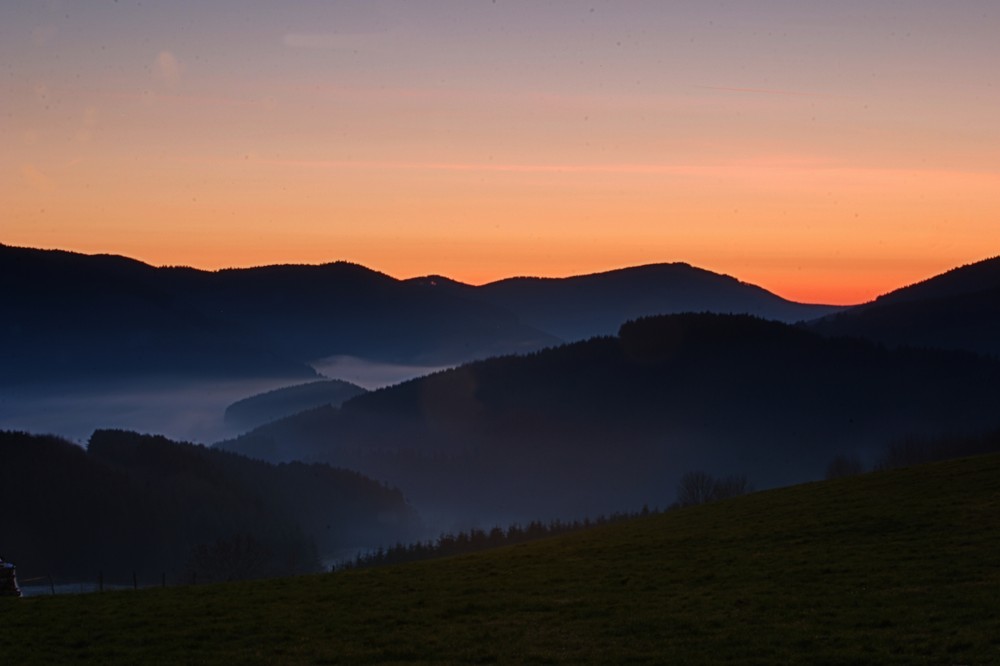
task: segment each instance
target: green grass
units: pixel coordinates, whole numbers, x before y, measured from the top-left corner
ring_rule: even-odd
[[[1000,456],[986,456],[773,491],[478,554],[401,566],[261,582],[15,600],[0,602],[0,659],[1,663],[330,664],[435,662],[458,663],[627,663],[1000,664]]]

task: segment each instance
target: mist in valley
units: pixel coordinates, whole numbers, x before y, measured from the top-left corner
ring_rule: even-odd
[[[643,317],[624,322],[616,334],[512,354],[502,349],[461,365],[444,360],[473,353],[461,341],[464,334],[446,321],[435,340],[413,340],[408,328],[378,320],[382,350],[370,357],[361,351],[371,340],[361,333],[340,354],[324,356],[319,343],[302,350],[294,337],[279,344],[261,332],[260,347],[300,351],[291,364],[266,361],[279,355],[251,354],[238,363],[203,346],[180,365],[169,352],[147,351],[139,365],[118,358],[109,373],[45,372],[46,364],[22,364],[32,375],[6,375],[0,382],[0,430],[61,436],[62,446],[87,457],[90,477],[80,480],[96,504],[78,520],[89,531],[96,516],[111,516],[102,556],[87,565],[100,567],[119,549],[106,544],[144,543],[148,554],[175,544],[171,555],[146,559],[177,572],[185,565],[220,577],[302,572],[411,539],[434,540],[447,535],[621,515],[679,504],[684,479],[696,472],[734,487],[763,489],[822,478],[835,460],[852,473],[870,469],[889,456],[906,464],[990,449],[992,442],[898,443],[904,437],[969,438],[996,428],[1000,365],[968,343],[982,338],[983,317],[969,318],[966,328],[950,325],[950,351],[897,347],[892,336],[871,340],[823,335],[824,322],[848,334],[880,313],[906,321],[925,312],[919,299],[903,310],[871,306],[820,321],[793,325],[747,315],[692,313]],[[37,481],[17,493],[9,481],[9,501],[32,507],[26,493],[67,486],[61,475],[78,476],[80,460],[61,449],[59,461],[36,450],[39,440],[11,434],[7,462],[18,454]],[[38,528],[58,518],[40,515],[22,522],[21,545],[39,544]],[[20,551],[20,560],[36,563],[71,546],[53,542],[48,549]],[[220,520],[189,531],[186,516],[207,511]],[[260,559],[278,563],[284,553],[300,564],[293,568],[248,566]],[[287,325],[325,339],[324,327],[295,319]],[[956,286],[959,295],[988,283],[979,272]],[[102,337],[107,355],[136,336]],[[173,531],[157,529],[150,512],[166,515]],[[178,512],[170,494],[184,492],[188,509]],[[438,341],[457,338],[451,353],[441,355]],[[218,566],[236,548],[242,560]],[[72,559],[51,566],[68,575]],[[266,510],[270,524],[262,524],[253,511]],[[306,501],[299,492],[312,483],[313,493]],[[148,507],[131,515],[120,506]],[[180,442],[208,445],[184,449]]]
[[[418,377],[454,367],[454,365],[425,365],[390,363],[371,360],[354,356],[337,355],[315,361],[310,364],[318,372],[327,377],[347,381],[370,391],[396,384]]]
[[[0,388],[0,429],[57,435],[83,445],[94,430],[109,428],[164,435],[173,440],[209,444],[239,435],[244,430],[224,420],[224,412],[229,405],[244,398],[281,388],[303,384],[302,378],[259,378],[224,380],[180,379],[123,379],[115,381],[62,383]],[[377,389],[442,369],[442,367],[382,363],[351,356],[337,356],[317,361],[314,365],[319,373],[331,379],[341,379],[369,390]]]
[[[0,390],[0,429],[58,435],[83,444],[95,429],[112,428],[160,434],[175,440],[208,443],[239,433],[223,422],[224,409],[231,403],[247,396],[287,385],[296,381],[269,378],[232,381],[133,380],[90,385],[76,384],[21,391]]]

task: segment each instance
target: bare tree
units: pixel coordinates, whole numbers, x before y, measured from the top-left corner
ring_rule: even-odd
[[[934,457],[930,442],[923,438],[915,436],[909,436],[890,442],[882,458],[876,465],[876,469],[884,470],[907,467],[932,461]]]
[[[692,506],[714,501],[745,495],[753,490],[752,486],[745,475],[731,475],[717,479],[702,470],[688,472],[683,475],[678,486],[677,505],[682,506]]]
[[[677,503],[681,506],[692,506],[702,504],[712,500],[715,483],[714,478],[709,474],[700,470],[686,472],[682,477],[678,487]]]
[[[713,486],[711,500],[721,500],[741,496],[753,491],[752,486],[745,475],[731,475],[716,480]]]
[[[864,473],[864,467],[861,461],[855,456],[844,454],[837,454],[831,461],[827,467],[825,477],[828,480],[842,478],[858,475]]]

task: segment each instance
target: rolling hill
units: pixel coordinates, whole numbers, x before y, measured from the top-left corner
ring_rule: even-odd
[[[473,287],[438,277],[420,278],[414,281],[426,287],[455,291],[516,313],[526,324],[546,331],[566,341],[575,341],[601,335],[613,335],[624,321],[646,316],[690,312],[709,312],[727,314],[748,314],[789,323],[816,318],[840,310],[833,306],[801,304],[786,300],[757,286],[683,263],[670,263],[639,266],[593,274],[561,278],[516,277]]]
[[[156,269],[131,259],[104,255],[87,256],[67,252],[34,250],[0,245],[0,305],[5,315],[0,327],[0,385],[79,380],[92,382],[120,376],[269,377],[315,378],[315,372],[309,367],[271,349],[250,330],[198,307],[169,276],[187,279],[189,272],[177,269]]]
[[[19,562],[23,577],[50,576],[69,581],[96,581],[99,571],[112,580],[124,581],[131,572],[159,581],[161,574],[175,583],[196,573],[202,581],[317,571],[320,559],[417,536],[422,524],[399,492],[348,470],[298,463],[277,466],[205,447],[173,442],[164,438],[121,431],[96,431],[85,449],[58,438],[0,431],[0,506],[5,507],[0,539],[3,557]]]
[[[760,488],[819,478],[834,455],[847,452],[872,462],[892,440],[912,434],[947,435],[977,432],[1000,425],[1000,364],[969,353],[888,349],[863,340],[826,338],[802,328],[745,316],[690,314],[648,318],[625,324],[617,337],[596,338],[519,357],[505,357],[476,362],[353,398],[339,409],[324,407],[268,424],[220,446],[273,461],[300,459],[331,462],[398,485],[425,516],[442,516],[479,525],[537,518],[570,517],[672,502],[680,475],[699,468],[718,475],[744,474]]]
[[[321,380],[312,382],[285,387],[247,397],[231,404],[225,409],[224,418],[227,423],[239,428],[248,429],[303,411],[325,405],[338,406],[348,399],[366,392],[363,388],[341,380]]]
[[[318,266],[278,266],[210,272],[178,267],[156,268],[122,257],[0,246],[0,305],[6,317],[0,328],[0,384],[99,379],[124,376],[316,378],[309,362],[322,357],[343,354],[396,362],[447,362],[534,349],[558,342],[556,338],[520,324],[515,315],[484,303],[425,291],[363,267],[343,262]]]
[[[759,493],[730,501],[680,510],[545,540],[466,556],[386,568],[268,581],[18,600],[0,599],[0,652],[12,663],[158,663],[245,664],[485,663],[884,664],[991,664],[1000,660],[1000,630],[994,613],[999,576],[992,555],[1000,546],[1000,457],[996,454]]]
[[[854,307],[809,323],[812,328],[827,335],[846,335],[862,337],[892,345],[968,350],[1000,357],[1000,258],[993,258],[958,268],[882,296],[869,303]]]
[[[654,265],[564,279],[517,278],[476,287],[441,278],[399,280],[361,266],[342,262],[313,266],[271,266],[210,272],[178,267],[156,268],[125,257],[0,246],[0,305],[6,317],[0,328],[0,385],[150,376],[210,378],[277,377],[293,379],[316,378],[309,364],[325,357],[343,355],[403,364],[447,365],[495,355],[530,352],[568,340],[613,333],[624,320],[640,316],[689,310],[749,313],[793,322],[830,313],[834,308],[791,303],[752,285],[682,264]]]

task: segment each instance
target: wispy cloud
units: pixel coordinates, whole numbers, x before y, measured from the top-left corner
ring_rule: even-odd
[[[995,187],[1000,180],[1000,174],[991,171],[924,169],[896,166],[881,166],[851,164],[819,156],[775,154],[704,163],[524,163],[316,160],[273,159],[264,157],[222,160],[228,162],[285,168],[308,169],[461,172],[567,175],[612,174],[686,177],[773,180],[777,174],[782,178],[844,178],[860,181],[908,180],[919,181],[928,179],[974,187]]]
[[[302,31],[290,31],[283,34],[281,38],[283,45],[289,48],[315,51],[330,50],[354,50],[371,47],[373,43],[391,32],[396,21],[375,2],[337,3],[326,3],[325,19],[321,22],[314,23]]]
[[[276,101],[273,97],[251,98],[242,98],[217,95],[201,95],[181,94],[169,92],[156,92],[152,90],[146,90],[142,92],[130,92],[88,88],[78,88],[69,87],[57,89],[59,93],[87,100],[128,100],[137,101],[147,104],[152,102],[214,107],[253,107],[265,109],[274,108]],[[88,108],[88,119],[91,110]]]
[[[812,92],[778,89],[747,87],[719,86],[709,85],[698,85],[697,88],[702,89],[738,93],[742,93],[785,96],[808,97],[835,97],[832,95]]]
[[[677,173],[688,171],[695,167],[658,164],[581,164],[533,163],[419,162],[388,161],[312,160],[282,160],[258,158],[255,163],[274,166],[317,169],[414,170],[452,172],[494,172],[527,173]]]
[[[417,162],[395,161],[307,160],[253,158],[253,163],[271,166],[310,169],[346,169],[420,171],[565,174],[707,175],[717,173],[721,170],[741,171],[753,171],[761,169],[817,169],[826,166],[810,160],[788,158],[781,156],[729,162],[725,164],[609,163],[574,164],[570,163],[508,163],[486,162]]]
[[[164,50],[157,55],[154,64],[154,70],[157,78],[171,85],[176,84],[179,80],[181,75],[182,69],[181,65],[177,58],[172,52]]]
[[[32,164],[23,164],[20,169],[20,174],[23,182],[33,189],[38,191],[47,192],[54,190],[54,181]]]
[[[282,43],[288,48],[319,51],[324,50],[356,49],[362,46],[370,44],[371,38],[370,34],[344,33],[288,33],[282,36]]]

